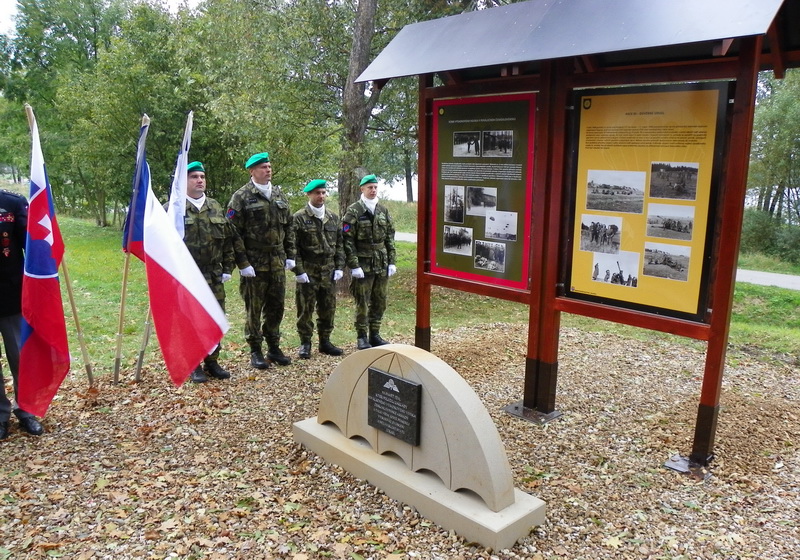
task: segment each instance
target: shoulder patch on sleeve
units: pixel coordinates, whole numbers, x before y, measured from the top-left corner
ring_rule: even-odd
[[[346,223],[344,223],[342,227],[342,231],[346,233],[349,232],[350,228],[350,224]]]
[[[230,219],[234,216],[236,212],[235,211],[233,208],[229,208],[226,213],[226,218]]]

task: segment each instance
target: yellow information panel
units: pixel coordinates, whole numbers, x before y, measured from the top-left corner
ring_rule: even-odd
[[[570,276],[570,293],[597,301],[614,300],[628,304],[667,310],[681,314],[698,315],[705,292],[704,275],[716,178],[715,165],[720,159],[718,149],[723,128],[727,83],[579,92],[575,108],[579,112],[578,153],[575,180],[574,222]]]

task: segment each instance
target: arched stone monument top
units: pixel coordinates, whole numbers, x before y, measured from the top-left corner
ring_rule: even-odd
[[[467,489],[480,496],[492,511],[499,511],[514,503],[514,491],[512,475],[505,451],[494,423],[477,395],[465,380],[448,364],[431,353],[413,346],[393,344],[356,352],[344,359],[332,373],[322,394],[317,421],[321,424],[330,422],[336,425],[346,438],[363,437],[378,454],[395,453],[413,471],[427,470],[436,474],[449,490]],[[419,419],[419,445],[412,445],[370,425],[368,421],[369,395],[368,373],[371,368],[422,386]]]

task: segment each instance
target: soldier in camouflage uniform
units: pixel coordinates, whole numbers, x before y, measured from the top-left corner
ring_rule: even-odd
[[[292,362],[280,349],[280,326],[284,313],[285,285],[285,271],[295,267],[294,252],[294,236],[291,225],[292,216],[288,201],[280,188],[271,184],[272,168],[267,152],[252,155],[244,166],[250,173],[252,179],[233,194],[228,205],[227,216],[243,241],[248,260],[257,274],[252,278],[241,278],[240,293],[244,301],[246,314],[245,335],[251,351],[251,366],[265,370],[269,365],[262,352],[262,340],[266,340],[268,345],[267,359],[280,365],[287,365]]]
[[[242,242],[225,216],[225,211],[218,201],[205,196],[206,182],[204,165],[197,160],[187,166],[188,175],[184,221],[184,241],[190,253],[223,310],[225,309],[225,295],[224,282],[230,280],[233,267],[238,264],[242,276],[255,274],[247,259]],[[219,344],[191,374],[189,379],[196,383],[207,382],[209,376],[216,379],[227,379],[231,375],[218,364],[220,348]]]
[[[327,195],[327,183],[323,180],[315,180],[308,183],[303,191],[308,196],[308,204],[292,216],[296,247],[296,266],[294,270],[297,284],[296,296],[297,316],[297,328],[300,339],[299,358],[310,359],[313,324],[312,316],[316,305],[317,312],[317,328],[319,339],[319,351],[327,355],[339,356],[344,352],[329,341],[333,329],[336,306],[336,282],[343,277],[344,259],[342,232],[338,216],[327,209],[324,203]]]
[[[350,289],[355,301],[355,327],[357,335],[357,347],[360,350],[389,343],[380,336],[381,321],[387,304],[388,278],[396,273],[396,254],[394,242],[395,231],[393,222],[386,208],[377,201],[377,180],[375,175],[367,175],[360,182],[361,197],[357,202],[349,206],[342,220],[343,241],[347,267],[351,269],[352,279]]]

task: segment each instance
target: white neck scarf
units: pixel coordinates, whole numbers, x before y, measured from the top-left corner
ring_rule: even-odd
[[[252,181],[255,187],[264,195],[267,200],[271,200],[271,196],[272,186],[271,181],[264,185],[259,184],[254,181]]]
[[[371,200],[366,198],[362,192],[360,199],[366,206],[370,213],[375,214],[375,209],[378,203],[378,199],[377,197]]]
[[[325,206],[324,204],[319,208],[314,207],[311,203],[308,203],[308,206],[315,217],[321,220],[324,218],[325,214]]]
[[[206,198],[205,193],[198,198],[196,199],[187,196],[187,200],[192,204],[200,211],[202,207],[205,202]]]

